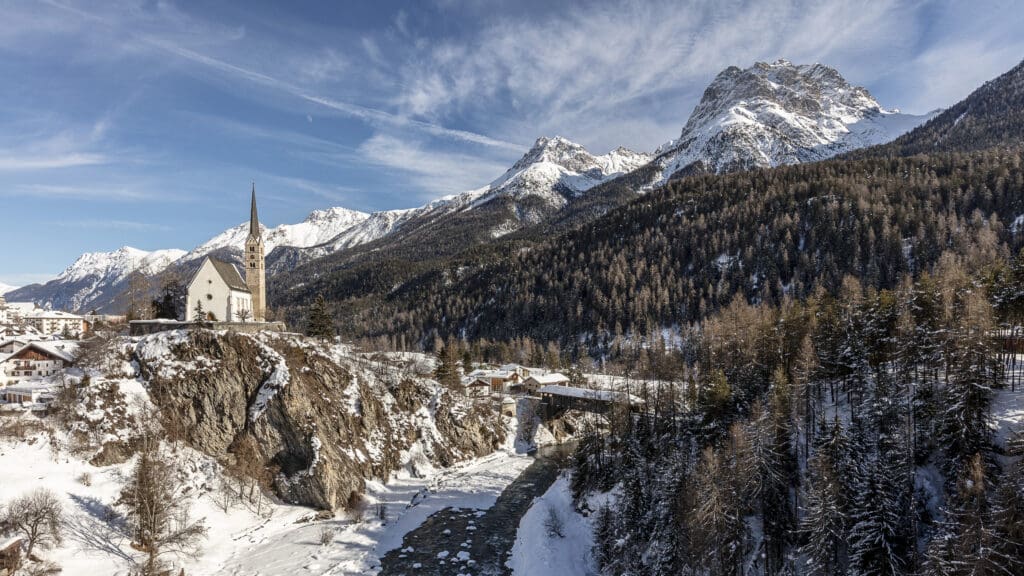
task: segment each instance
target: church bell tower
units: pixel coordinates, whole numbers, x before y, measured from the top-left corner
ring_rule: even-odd
[[[249,233],[245,243],[245,282],[251,293],[253,310],[252,311],[252,319],[256,322],[265,322],[266,300],[264,252],[265,248],[258,218],[254,183],[253,182],[251,201],[251,209]]]

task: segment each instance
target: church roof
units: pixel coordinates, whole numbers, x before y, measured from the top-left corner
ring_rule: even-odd
[[[231,289],[246,292],[250,292],[248,287],[240,275],[236,267],[232,264],[212,257],[208,257],[218,274]]]

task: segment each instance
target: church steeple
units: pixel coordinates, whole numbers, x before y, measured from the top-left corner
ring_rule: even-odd
[[[249,233],[245,243],[245,252],[243,260],[245,264],[245,282],[251,293],[252,303],[252,319],[257,322],[265,322],[266,300],[264,245],[259,222],[255,194],[255,187],[253,182],[251,197]]]
[[[249,233],[250,237],[256,237],[260,236],[260,229],[257,209],[255,191],[255,185],[253,181],[252,185],[251,200],[251,209]]]

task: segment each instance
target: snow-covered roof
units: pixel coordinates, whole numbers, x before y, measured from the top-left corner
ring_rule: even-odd
[[[635,396],[622,392],[610,390],[594,390],[561,385],[544,385],[537,392],[541,394],[548,394],[603,401],[608,402],[620,401],[628,397],[631,404],[642,404],[643,400]]]
[[[3,360],[16,356],[27,349],[34,349],[45,354],[56,357],[68,363],[72,362],[79,346],[76,341],[59,340],[57,341],[36,341],[30,342],[19,348]]]
[[[36,381],[34,382],[29,382],[12,385],[1,389],[3,393],[30,394],[40,392],[51,392],[54,386],[51,382],[44,382]]]
[[[50,310],[39,310],[26,315],[26,318],[47,319],[78,320],[83,320],[82,316],[77,315],[62,311]]]
[[[560,373],[554,372],[555,373],[533,375],[528,379],[531,379],[542,385],[552,384],[556,384],[569,381],[568,377]]]
[[[40,340],[41,338],[39,335],[28,334],[0,340],[0,347],[3,347],[13,343],[20,346],[28,343],[28,342]]]

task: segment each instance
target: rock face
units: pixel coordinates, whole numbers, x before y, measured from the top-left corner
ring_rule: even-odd
[[[820,64],[794,65],[784,59],[771,63],[759,62],[744,70],[733,66],[722,71],[707,88],[683,129],[679,138],[659,147],[657,161],[663,169],[662,181],[697,171],[726,172],[821,160],[862,147],[889,141],[932,118],[935,113],[919,116],[884,109],[866,89],[849,84],[835,69]]]
[[[363,489],[367,478],[386,478],[401,466],[447,465],[461,459],[487,454],[504,443],[507,432],[503,420],[487,407],[477,407],[443,390],[433,381],[415,376],[399,367],[372,363],[338,346],[328,348],[296,336],[233,334],[203,330],[161,333],[134,340],[129,353],[147,387],[152,401],[160,408],[168,434],[217,459],[230,462],[243,442],[255,446],[263,468],[271,473],[275,490],[285,501],[327,509],[344,507]]]

